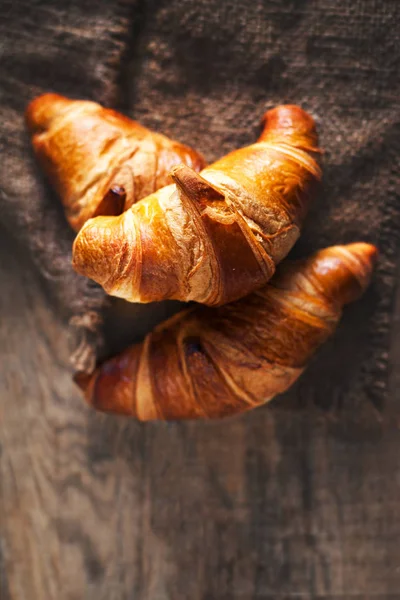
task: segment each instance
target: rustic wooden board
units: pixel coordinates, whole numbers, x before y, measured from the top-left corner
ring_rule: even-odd
[[[363,599],[386,600],[400,597],[400,435],[395,423],[400,411],[393,409],[391,419],[368,429],[347,419],[331,422],[315,409],[281,410],[279,402],[225,423],[146,424],[95,414],[84,405],[70,379],[67,355],[67,331],[57,321],[27,259],[3,232],[0,249],[0,443],[0,600],[127,599],[158,600],[184,598],[203,600],[226,599]],[[399,323],[396,319],[392,347],[392,404],[398,399],[400,346]]]

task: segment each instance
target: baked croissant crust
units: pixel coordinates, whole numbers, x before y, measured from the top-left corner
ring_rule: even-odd
[[[170,183],[169,173],[173,165],[184,163],[197,172],[206,165],[202,156],[190,148],[152,131],[113,110],[107,109],[94,102],[73,100],[54,94],[45,94],[32,101],[26,110],[26,121],[31,132],[34,150],[43,168],[62,200],[68,221],[74,230],[78,231],[89,218],[98,215],[118,215],[139,200]]]
[[[301,225],[321,172],[315,158],[318,148],[314,120],[299,107],[288,105],[269,110],[264,117],[264,130],[257,143],[233,152],[202,171],[200,175],[187,165],[175,166],[170,173],[175,183],[145,198],[119,216],[91,218],[82,228],[75,241],[73,251],[73,265],[76,270],[100,283],[107,293],[134,302],[160,301],[166,299],[192,300],[209,305],[221,305],[244,296],[265,284],[273,274],[277,263],[285,257],[299,236]]]
[[[284,392],[301,374],[314,352],[333,332],[340,318],[343,305],[356,299],[362,294],[369,282],[376,253],[375,247],[364,243],[356,243],[345,246],[336,246],[322,250],[307,260],[284,264],[270,283],[246,298],[220,308],[194,307],[179,314],[158,327],[146,337],[143,343],[137,344],[101,365],[92,376],[78,375],[76,381],[84,391],[88,403],[100,410],[129,415],[141,420],[219,418],[240,413],[267,402],[277,394]]]

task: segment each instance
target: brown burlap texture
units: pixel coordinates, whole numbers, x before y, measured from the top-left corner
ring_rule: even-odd
[[[267,107],[286,102],[296,103],[309,110],[318,121],[321,143],[325,150],[324,187],[311,211],[303,235],[292,255],[303,255],[328,244],[364,240],[377,244],[381,254],[375,280],[363,301],[349,308],[336,337],[325,347],[295,388],[279,404],[280,408],[312,401],[323,407],[344,407],[358,415],[360,406],[372,415],[384,412],[389,336],[399,240],[400,206],[397,190],[399,179],[399,84],[400,4],[396,1],[290,1],[220,2],[216,0],[148,1],[114,4],[104,0],[73,0],[67,5],[49,0],[20,5],[2,0],[3,40],[1,118],[1,221],[20,240],[42,274],[60,315],[76,324],[73,344],[81,365],[94,349],[98,356],[103,338],[99,326],[105,303],[104,295],[96,286],[74,274],[69,264],[72,237],[58,203],[36,171],[21,117],[27,102],[42,91],[55,91],[73,97],[91,98],[123,110],[141,122],[198,148],[209,161],[256,138],[260,119]],[[128,308],[118,301],[107,318],[109,334],[101,353],[107,353],[131,339],[137,339],[170,309],[170,305]]]

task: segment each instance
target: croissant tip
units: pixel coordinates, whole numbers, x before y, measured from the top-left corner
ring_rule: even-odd
[[[379,256],[379,252],[378,248],[374,245],[368,243],[362,242],[356,242],[346,246],[347,250],[367,262],[373,267],[375,264]]]
[[[313,264],[316,271],[325,290],[326,295],[334,299],[342,305],[350,303],[358,299],[366,290],[370,283],[374,267],[378,254],[378,250],[374,245],[362,242],[350,243],[352,244],[332,246],[320,251],[316,256],[317,262]]]
[[[315,124],[314,120],[309,113],[299,106],[294,104],[286,104],[277,106],[266,111],[263,117],[263,121],[264,125],[268,121],[270,125],[278,125],[283,128],[288,125],[292,126],[294,122],[302,122],[308,125],[312,128],[314,128]]]
[[[97,216],[86,221],[78,233],[73,243],[72,252],[72,266],[76,272],[89,278],[102,285],[106,292],[116,296],[122,288],[125,280],[120,274],[118,267],[119,261],[125,261],[131,265],[132,272],[136,265],[136,243],[132,237],[128,238],[131,242],[127,243],[126,228],[130,227],[133,236],[136,230],[134,224],[127,225],[133,218],[131,210],[116,216]],[[119,257],[117,262],[115,256]]]
[[[313,152],[319,152],[315,120],[311,115],[299,106],[292,104],[278,106],[267,111],[264,115],[262,121],[263,130],[258,141],[268,140],[270,137],[281,136],[293,138],[291,144]]]
[[[39,133],[47,129],[52,119],[65,109],[72,101],[61,95],[54,93],[45,93],[33,99],[28,105],[25,111],[25,119],[28,127],[31,133]]]

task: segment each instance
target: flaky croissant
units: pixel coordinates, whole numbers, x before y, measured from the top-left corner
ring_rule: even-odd
[[[169,173],[173,166],[183,162],[197,172],[206,165],[201,155],[188,147],[147,129],[136,122],[112,110],[104,108],[95,102],[73,100],[54,94],[45,94],[32,101],[26,110],[26,120],[31,133],[35,152],[42,166],[62,200],[68,221],[74,230],[78,231],[89,218],[98,215],[118,215],[142,198],[170,183]]]
[[[289,105],[276,108],[266,113],[264,130],[257,143],[233,152],[197,174],[189,166],[181,165],[172,169],[171,176],[175,182],[142,200],[118,217],[98,217],[90,220],[83,226],[74,243],[73,264],[78,272],[95,280],[110,294],[135,302],[147,302],[167,299],[192,300],[209,305],[221,305],[244,296],[265,284],[274,273],[276,264],[284,258],[299,236],[300,227],[315,186],[322,174],[314,156],[318,149],[314,120],[299,107]]]
[[[343,305],[357,299],[368,286],[376,253],[375,247],[364,243],[356,243],[345,246],[336,246],[323,250],[306,260],[282,265],[278,273],[268,285],[244,299],[222,307],[212,309],[200,306],[184,311],[158,327],[146,337],[143,343],[135,345],[101,365],[92,376],[78,375],[76,381],[84,391],[87,401],[97,409],[133,416],[140,420],[218,418],[236,414],[260,405],[286,390],[300,375],[314,352],[333,332],[340,318]]]

